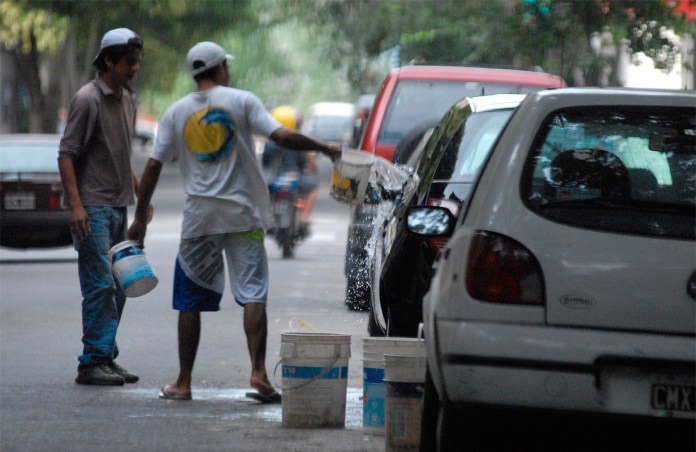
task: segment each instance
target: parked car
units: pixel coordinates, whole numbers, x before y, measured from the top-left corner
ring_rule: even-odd
[[[436,128],[423,130],[424,134],[430,132],[430,137],[421,150],[416,151],[412,162],[416,182],[414,191],[401,193],[389,213],[380,215],[380,223],[375,224],[374,243],[367,248],[372,252],[369,279],[371,290],[371,305],[368,332],[374,336],[408,336],[415,337],[422,319],[422,298],[428,289],[433,272],[432,268],[434,260],[446,241],[440,238],[432,239],[409,233],[404,218],[408,205],[431,205],[446,206],[455,217],[460,206],[467,198],[480,166],[509,117],[525,96],[521,94],[500,94],[494,95],[465,98],[454,104],[438,123]]]
[[[472,67],[448,66],[414,65],[394,69],[386,77],[374,101],[373,108],[360,144],[361,149],[397,163],[404,163],[393,158],[394,149],[405,133],[426,119],[435,118],[439,119],[453,103],[464,97],[506,93],[525,93],[543,89],[564,86],[562,78],[542,72]]]
[[[344,146],[349,146],[353,135],[353,126],[355,114],[355,107],[352,103],[344,102],[319,102],[312,105],[307,118],[302,127],[303,132],[326,141],[340,143]]]
[[[69,227],[70,211],[64,203],[64,195],[57,163],[60,134],[5,134],[0,138],[0,197],[2,204],[0,211],[0,246],[14,248],[42,248],[66,246],[72,243]]]
[[[407,132],[428,121],[438,121],[455,102],[465,97],[507,93],[524,93],[565,85],[561,78],[547,73],[539,72],[472,67],[416,65],[394,69],[386,76],[375,99],[360,142],[360,149],[398,164],[407,162],[409,155],[400,153],[395,155],[395,149]],[[369,261],[366,247],[371,235],[380,200],[379,194],[369,190],[364,202],[354,207],[348,229],[344,269],[346,280],[346,304],[353,309],[362,309],[370,303],[370,286],[368,280]]]
[[[696,270],[696,92],[686,91],[575,88],[530,93],[511,118],[493,148],[460,214],[454,232],[440,255],[430,289],[422,301],[427,362],[422,450],[456,450],[455,445],[485,429],[485,419],[498,423],[507,413],[522,421],[534,413],[575,414],[627,421],[659,423],[660,428],[641,437],[642,428],[632,428],[630,440],[648,441],[635,450],[672,450],[671,441],[683,441],[693,450],[696,415]],[[406,213],[410,231],[429,238],[448,237],[456,219],[442,206],[416,206]],[[683,436],[668,437],[675,430]],[[585,437],[592,432],[579,428]]]

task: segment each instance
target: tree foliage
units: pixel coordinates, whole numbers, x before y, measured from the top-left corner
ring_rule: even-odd
[[[233,84],[266,96],[268,104],[292,103],[301,107],[323,99],[348,100],[363,92],[375,92],[389,68],[410,63],[456,64],[541,69],[562,75],[570,85],[619,85],[616,71],[617,49],[623,45],[630,53],[643,52],[655,61],[656,67],[668,70],[675,64],[678,49],[664,30],[687,31],[685,19],[675,14],[676,0],[219,0],[0,0],[0,42],[14,57],[30,96],[30,130],[51,130],[58,105],[66,105],[75,90],[93,76],[92,62],[104,31],[123,26],[136,30],[145,40],[145,58],[137,82],[142,104],[157,114],[176,97],[191,89],[192,83],[184,67],[186,49],[200,40],[216,40],[238,56],[233,66]]]
[[[571,84],[618,84],[613,71],[619,46],[626,40],[628,52],[644,52],[655,60],[657,67],[669,69],[679,49],[661,33],[669,27],[679,32],[687,30],[684,17],[674,14],[676,3],[663,0],[466,0],[446,0],[430,1],[400,0],[384,1],[356,0],[348,2],[337,0],[322,0],[311,13],[312,21],[325,23],[334,28],[335,41],[349,50],[332,54],[334,58],[341,58],[349,52],[356,63],[390,50],[398,53],[397,63],[420,62],[527,68],[539,68],[561,75]],[[361,80],[359,72],[365,70],[364,65],[354,64],[356,70],[349,76],[353,80]],[[291,5],[301,8],[302,0],[288,0]]]

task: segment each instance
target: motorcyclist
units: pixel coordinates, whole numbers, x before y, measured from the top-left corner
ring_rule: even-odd
[[[269,140],[265,144],[262,156],[262,165],[267,175],[267,181],[270,186],[276,176],[289,172],[297,172],[300,176],[298,184],[298,191],[303,206],[300,216],[299,234],[303,239],[309,235],[310,215],[316,200],[318,184],[318,168],[315,152],[296,152],[282,147]],[[301,113],[294,107],[283,105],[270,110],[271,115],[286,128],[300,129],[302,120]]]

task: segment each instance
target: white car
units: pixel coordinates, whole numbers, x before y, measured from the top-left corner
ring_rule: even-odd
[[[407,216],[411,232],[432,236],[452,234],[437,263],[437,269],[422,304],[428,365],[423,433],[425,451],[438,445],[438,450],[449,450],[475,429],[477,413],[494,408],[502,412],[554,413],[599,416],[609,414],[615,419],[684,426],[687,444],[692,444],[696,417],[695,385],[696,359],[696,92],[690,91],[569,88],[528,94],[497,141],[456,224],[448,210],[437,207],[412,207]]]

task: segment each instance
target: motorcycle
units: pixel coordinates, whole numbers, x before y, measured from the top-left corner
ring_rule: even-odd
[[[270,185],[270,190],[275,226],[273,231],[277,244],[281,248],[283,258],[290,258],[294,257],[295,249],[297,245],[304,237],[300,228],[300,215],[303,209],[303,200],[299,194],[299,184],[300,174],[297,172],[285,172],[276,176]]]

